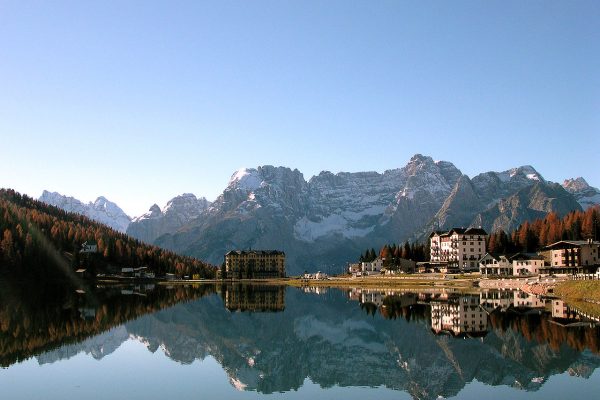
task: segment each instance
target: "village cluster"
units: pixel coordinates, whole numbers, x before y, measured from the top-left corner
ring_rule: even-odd
[[[430,234],[430,260],[426,262],[415,262],[411,260],[400,260],[400,266],[393,269],[385,269],[385,259],[378,258],[371,262],[354,263],[348,266],[348,272],[355,277],[386,274],[391,275],[399,273],[462,273],[479,272],[484,277],[517,277],[596,274],[600,266],[600,242],[591,239],[576,241],[559,241],[543,248],[536,253],[494,254],[486,251],[486,231],[480,228],[454,228],[448,231],[435,231]]]

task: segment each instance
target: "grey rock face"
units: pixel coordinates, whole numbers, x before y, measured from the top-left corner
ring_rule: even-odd
[[[538,218],[542,218],[550,212],[556,212],[560,217],[574,210],[581,210],[581,207],[573,197],[558,184],[545,184],[540,182],[532,186],[526,187],[522,189],[481,213],[476,217],[473,223],[477,225],[486,227],[490,232],[502,229],[509,231],[516,229],[521,223]]]
[[[577,177],[579,178],[565,180],[562,185],[568,192],[572,194],[579,203],[584,210],[590,207],[600,204],[600,190],[596,188],[589,185],[583,177]]]
[[[472,181],[464,174],[459,180],[446,200],[436,215],[436,219],[438,223],[436,228],[448,229],[452,227],[465,225],[465,221],[471,221],[477,215],[477,210],[481,210],[484,206],[484,204],[476,192]]]
[[[521,189],[532,185],[538,182],[542,183],[546,183],[543,177],[531,166],[523,166],[500,172],[488,172],[477,175],[472,180],[474,189],[485,206],[489,207],[492,206],[500,200],[509,196]]]
[[[155,204],[151,207],[147,213],[133,219],[127,229],[127,234],[145,242],[150,243],[163,234],[176,232],[180,228],[194,219],[199,217],[203,212],[207,210],[211,203],[204,198],[197,198],[192,194],[186,193],[171,199],[161,210],[159,206]]]

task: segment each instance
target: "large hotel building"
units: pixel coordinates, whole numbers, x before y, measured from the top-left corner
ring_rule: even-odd
[[[480,228],[454,228],[446,232],[438,231],[432,232],[430,236],[430,262],[434,264],[447,265],[448,272],[457,270],[464,271],[475,271],[479,269],[479,261],[486,253],[486,231]]]
[[[234,250],[225,254],[225,264],[226,278],[235,279],[257,279],[280,278],[285,277],[285,252],[274,250]]]

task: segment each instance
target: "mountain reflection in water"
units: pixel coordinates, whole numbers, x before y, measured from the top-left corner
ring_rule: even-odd
[[[175,362],[186,365],[211,356],[221,365],[233,387],[265,394],[300,389],[307,378],[323,387],[384,387],[404,391],[419,399],[454,396],[474,380],[490,385],[507,385],[530,391],[538,390],[550,376],[564,372],[586,378],[600,365],[600,329],[595,322],[557,299],[543,299],[512,291],[485,291],[469,294],[447,291],[386,291],[363,289],[292,288],[236,284],[230,285],[97,287],[83,294],[46,286],[34,294],[4,287],[0,295],[0,361],[5,368],[35,355],[38,364],[49,364],[84,353],[101,360],[131,340],[142,342],[152,353],[159,349]]]

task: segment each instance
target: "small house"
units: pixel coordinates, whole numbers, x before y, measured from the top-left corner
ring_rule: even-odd
[[[169,281],[172,281],[176,279],[176,275],[172,273],[169,273],[165,274],[165,279]]]
[[[383,260],[380,258],[378,258],[371,262],[362,262],[361,268],[362,270],[362,274],[363,276],[374,275],[380,275],[383,267]]]

